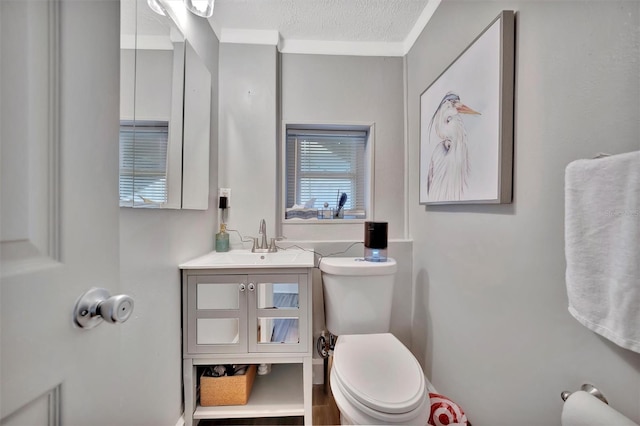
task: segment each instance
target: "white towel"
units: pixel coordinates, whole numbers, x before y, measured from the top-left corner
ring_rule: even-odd
[[[567,166],[565,177],[565,229],[566,281],[570,313],[583,325],[620,346],[640,353],[640,151],[596,159],[574,161]]]

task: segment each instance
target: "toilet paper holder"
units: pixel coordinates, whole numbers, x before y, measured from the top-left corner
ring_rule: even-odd
[[[590,384],[583,384],[580,389],[580,390],[588,393],[597,398],[603,402],[608,405],[608,401],[604,395],[594,386]],[[566,391],[561,392],[561,397],[563,401],[566,401],[573,392]]]

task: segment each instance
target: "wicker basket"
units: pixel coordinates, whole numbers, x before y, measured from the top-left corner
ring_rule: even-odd
[[[216,377],[201,376],[200,381],[200,406],[207,406],[245,405],[249,398],[256,374],[256,365],[250,365],[245,375]]]

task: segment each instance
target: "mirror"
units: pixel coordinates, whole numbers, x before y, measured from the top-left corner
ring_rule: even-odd
[[[151,10],[146,0],[121,0],[121,77],[120,100],[120,168],[119,179],[120,207],[131,207],[183,209],[208,209],[211,75],[167,13],[163,16]]]
[[[297,283],[259,283],[257,287],[258,296],[257,299],[257,304],[259,309],[299,309],[299,292]]]
[[[219,344],[226,345],[239,343],[239,318],[198,318],[196,321],[196,343],[199,345],[214,345]]]
[[[257,326],[257,342],[261,344],[276,343],[288,343],[290,344],[299,343],[299,319],[295,316],[287,316],[287,309],[290,315],[294,311],[299,309],[299,288],[297,283],[257,283],[257,305],[258,309],[267,309],[273,312],[274,316],[264,317],[258,317]],[[279,309],[282,313],[281,315],[275,314]]]

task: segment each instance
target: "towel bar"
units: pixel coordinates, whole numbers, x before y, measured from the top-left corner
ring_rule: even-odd
[[[581,390],[586,392],[597,398],[603,402],[608,405],[608,402],[605,396],[594,386],[590,384],[583,384],[580,389]],[[571,394],[572,393],[568,391],[564,391],[560,394],[563,401],[566,401]]]

